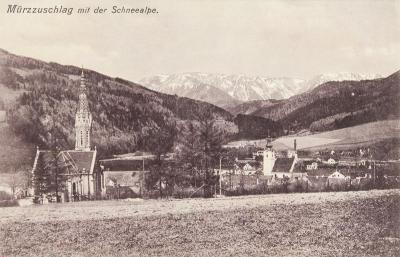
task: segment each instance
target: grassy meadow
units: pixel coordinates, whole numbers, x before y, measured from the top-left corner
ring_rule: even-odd
[[[294,138],[297,142],[297,149],[306,150],[316,150],[328,148],[331,149],[338,149],[356,147],[366,145],[386,139],[391,138],[398,138],[400,135],[400,120],[385,120],[383,121],[378,121],[341,129],[318,133],[303,135],[293,135],[281,137],[272,142],[272,144],[275,150],[286,150],[294,148],[293,147]],[[231,142],[227,145],[234,147],[243,146],[247,144],[259,147],[264,147],[267,143],[267,139],[261,139],[259,140],[244,140]]]
[[[161,200],[102,201],[84,202],[38,206],[1,208],[0,213],[0,255],[5,256],[400,256],[400,190],[373,190],[365,192],[346,192],[314,193],[236,197],[209,199]]]

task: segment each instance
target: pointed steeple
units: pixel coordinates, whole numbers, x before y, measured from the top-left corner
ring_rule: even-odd
[[[86,93],[85,77],[84,76],[83,68],[82,67],[81,78],[80,88],[79,97],[79,107],[78,112],[83,111],[85,112],[89,112],[88,103]]]
[[[85,87],[85,80],[83,68],[82,66],[81,73],[81,87]]]
[[[75,124],[76,142],[75,146],[75,150],[88,151],[90,150],[90,137],[92,120],[92,116],[90,112],[86,94],[86,89],[84,73],[82,68],[80,88],[78,109],[76,115]]]

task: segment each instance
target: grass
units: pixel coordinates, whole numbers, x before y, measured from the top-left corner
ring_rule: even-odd
[[[2,209],[0,213],[0,253],[4,256],[22,255],[29,256],[200,256],[356,256],[398,256],[400,249],[400,190],[373,191],[364,192],[347,192],[276,195],[206,199],[147,201],[113,201],[78,203]]]
[[[314,150],[323,149],[327,148],[332,149],[350,148],[364,145],[368,145],[389,138],[396,138],[400,137],[400,120],[384,120],[341,129],[302,136],[287,136],[276,139],[272,144],[275,150],[284,150],[293,149],[293,143],[295,138],[297,142],[297,149]],[[249,144],[261,147],[265,147],[267,143],[266,139],[256,140],[247,141],[245,140],[232,142],[228,145],[239,147],[238,146]]]
[[[331,149],[348,148],[366,145],[389,138],[398,138],[400,135],[400,120],[385,120],[381,121],[373,122],[351,127],[305,136],[293,137],[292,136],[280,138],[276,140],[277,143],[281,143],[287,147],[293,147],[293,139],[296,138],[298,147],[300,149],[315,150],[327,148]]]

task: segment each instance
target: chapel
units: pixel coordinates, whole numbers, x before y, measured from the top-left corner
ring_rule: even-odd
[[[92,147],[91,143],[92,115],[90,111],[86,93],[87,89],[84,74],[82,69],[79,91],[79,97],[76,115],[75,116],[75,149],[71,150],[61,150],[55,158],[53,151],[37,149],[32,171],[33,183],[33,192],[34,196],[38,196],[40,191],[37,184],[35,186],[35,176],[41,176],[54,177],[54,162],[57,161],[58,177],[59,185],[57,186],[58,196],[63,201],[74,201],[96,199],[101,198],[105,193],[105,187],[104,176],[102,171],[97,164],[97,152],[96,147]],[[53,189],[49,189],[48,194],[55,194],[54,186]]]

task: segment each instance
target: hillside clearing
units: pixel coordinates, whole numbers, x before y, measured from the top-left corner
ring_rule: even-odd
[[[398,256],[400,249],[400,190],[375,190],[364,192],[349,192],[273,195],[211,199],[167,200],[85,202],[78,203],[1,209],[0,254],[7,256],[17,255],[34,256],[189,256],[338,256]]]
[[[293,143],[295,138],[297,142],[297,149],[312,150],[316,150],[326,148],[331,148],[333,149],[350,147],[355,146],[366,145],[386,139],[391,138],[400,138],[400,120],[384,120],[341,129],[319,133],[303,136],[289,136],[281,137],[272,142],[274,149],[279,150],[284,150],[293,149]],[[235,147],[247,145],[253,145],[259,147],[265,147],[267,140],[263,139],[258,140],[247,140],[237,141],[229,143],[229,146]]]
[[[277,143],[282,143],[288,147],[293,147],[293,141],[295,138],[299,149],[312,149],[314,150],[326,147],[334,148],[355,145],[363,145],[379,141],[385,139],[399,137],[400,135],[400,125],[399,120],[387,120],[381,121],[373,122],[351,127],[310,135],[299,137],[286,137],[280,138],[275,141]]]

